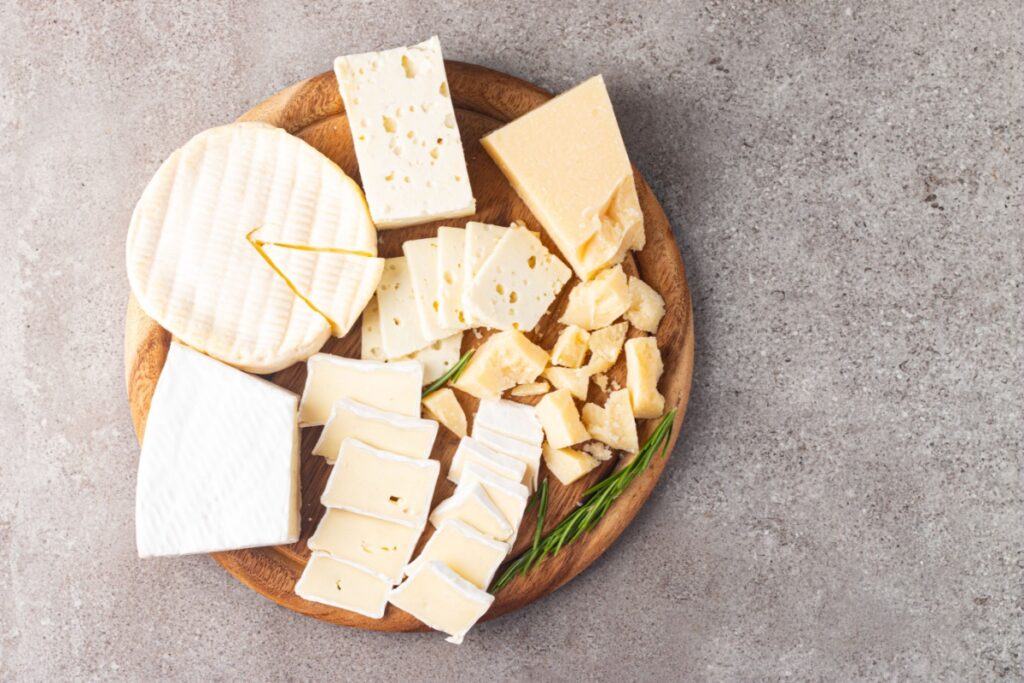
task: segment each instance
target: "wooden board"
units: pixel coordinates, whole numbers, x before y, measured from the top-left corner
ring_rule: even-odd
[[[551,95],[519,79],[483,67],[448,61],[446,65],[478,211],[473,220],[506,225],[515,219],[524,219],[533,230],[544,231],[478,143],[481,136],[548,100]],[[298,544],[213,554],[214,558],[242,583],[288,609],[333,623],[373,630],[412,631],[425,628],[409,615],[389,605],[384,618],[376,621],[347,611],[305,601],[292,592],[309,554],[306,544],[324,511],[318,500],[330,470],[322,458],[310,454],[321,428],[302,430],[302,533]],[[638,273],[666,299],[667,311],[657,335],[666,368],[659,387],[666,397],[666,409],[679,408],[672,441],[674,445],[685,412],[692,376],[694,341],[691,301],[683,264],[666,216],[646,182],[636,172],[636,183],[645,218],[647,246],[624,264],[629,273]],[[532,602],[568,582],[605,551],[633,519],[659,478],[669,458],[655,458],[648,470],[633,483],[594,530],[525,577],[519,577],[502,590],[485,618],[494,618]],[[333,73],[328,72],[291,86],[245,113],[240,120],[258,120],[280,126],[312,144],[358,180],[358,171],[349,130]],[[133,298],[129,300],[126,325],[125,352],[127,387],[135,430],[141,442],[152,394],[167,354],[170,335],[142,312]],[[568,488],[551,478],[547,528],[551,528],[576,505],[583,491],[614,468],[614,458]],[[434,235],[440,222],[403,229],[381,231],[381,256],[399,256],[404,240]],[[557,336],[557,322],[574,279],[530,338],[549,349]],[[359,324],[343,339],[331,339],[323,350],[345,356],[359,357]],[[270,376],[273,381],[300,394],[305,378],[305,364],[298,364]],[[432,456],[441,460],[444,473],[459,439],[442,427]],[[525,517],[513,558],[527,546],[536,522],[533,512]],[[442,476],[433,502],[447,498],[455,487]],[[625,386],[624,362],[622,358],[608,376]],[[457,392],[469,416],[476,409],[476,399]],[[641,440],[648,435],[657,420],[640,423]],[[481,342],[471,333],[465,334],[464,350]],[[589,400],[603,403],[605,397],[592,385]],[[462,227],[468,218],[443,223]],[[558,253],[545,233],[545,244]],[[420,546],[431,532],[429,524]]]

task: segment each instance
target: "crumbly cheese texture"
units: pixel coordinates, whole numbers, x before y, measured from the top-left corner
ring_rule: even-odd
[[[452,389],[444,387],[434,391],[422,398],[422,404],[427,413],[450,431],[461,437],[467,436],[467,419],[463,409]]]
[[[442,376],[459,361],[464,333],[460,332],[449,337],[429,343],[421,349],[399,357],[389,359],[384,352],[380,328],[379,306],[376,297],[370,299],[362,315],[361,332],[361,358],[365,360],[390,361],[416,360],[423,365],[423,384],[429,384]]]
[[[334,68],[350,127],[363,185],[374,223],[380,228],[391,228],[469,215],[476,210],[439,42],[436,36],[418,45],[340,57],[335,60]]]
[[[151,402],[139,463],[136,502],[136,538],[139,557],[203,553],[296,542],[299,532],[299,443],[296,419],[297,397],[287,390],[233,368],[173,341]]]
[[[343,398],[354,400],[374,408],[418,418],[423,369],[419,362],[411,361],[388,363],[351,359],[324,353],[311,356],[307,363],[307,375],[299,410],[299,426],[316,426],[325,424],[336,402]]]
[[[349,260],[327,252],[283,249],[274,256],[277,269],[293,278],[294,287],[334,311],[335,334],[344,334],[365,301],[362,297],[376,275],[371,260],[352,268],[354,260],[376,256],[376,234],[359,187],[322,153],[281,129],[258,122],[234,123],[204,131],[169,156],[146,186],[132,216],[127,239],[127,272],[131,290],[143,310],[179,340],[222,361],[253,373],[271,373],[300,361],[320,349],[332,333],[331,323],[302,299],[247,238],[256,228],[264,241],[345,250],[355,255]],[[346,283],[344,287],[330,292],[331,283]]]
[[[508,554],[510,547],[507,543],[496,541],[454,518],[444,521],[431,537],[418,557],[406,568],[406,574],[415,573],[420,565],[432,561],[442,562],[460,576],[482,590],[487,589],[498,567]]]
[[[638,418],[650,418],[659,417],[664,411],[665,398],[659,391],[657,386],[664,368],[661,355],[655,337],[640,337],[628,340],[625,344],[625,351],[627,371],[627,387],[634,415]]]
[[[313,552],[295,586],[295,593],[306,600],[356,612],[374,619],[383,617],[392,584],[387,578],[351,562],[334,558],[326,553]]]
[[[568,390],[577,400],[586,400],[588,394],[591,371],[589,367],[577,368],[549,367],[543,372],[543,376],[558,390]]]
[[[660,294],[644,281],[636,277],[630,277],[628,286],[630,303],[625,316],[626,320],[636,328],[652,334],[656,332],[665,313],[665,303]]]
[[[387,578],[393,585],[400,581],[403,570],[412,555],[421,533],[419,529],[346,510],[328,508],[307,544],[311,550],[325,552],[335,558],[355,563]]]
[[[495,540],[506,541],[512,538],[516,530],[484,489],[479,481],[459,485],[452,496],[438,504],[429,517],[430,523],[437,529],[447,520],[456,519],[470,526],[481,533]]]
[[[632,410],[628,390],[623,389],[610,393],[604,407],[590,403],[584,404],[582,412],[582,420],[587,430],[593,438],[613,448],[633,453],[639,450],[635,420]]]
[[[438,241],[436,237],[405,241],[402,246],[410,273],[419,321],[424,338],[434,341],[449,337],[462,330],[464,326],[447,327],[441,322],[439,288],[440,283]]]
[[[375,448],[416,459],[424,460],[429,458],[438,430],[438,425],[436,421],[407,416],[374,408],[358,402],[343,398],[336,402],[316,444],[313,449],[313,454],[323,456],[330,463],[335,462],[343,441],[348,438],[357,439]]]
[[[516,329],[491,335],[476,351],[453,386],[478,398],[498,398],[502,392],[519,384],[535,381],[547,364],[549,357],[546,351],[532,342]]]
[[[391,603],[432,628],[448,634],[448,641],[457,644],[461,643],[466,633],[486,612],[494,601],[494,596],[460,577],[457,573],[440,561],[432,560],[418,566],[405,582],[393,590],[389,598]]]
[[[549,471],[564,485],[568,485],[574,482],[594,469],[600,462],[586,452],[570,448],[555,448],[549,443],[545,443],[543,449],[544,461]]]
[[[562,323],[575,325],[587,330],[594,330],[610,325],[628,310],[630,299],[627,276],[619,265],[601,272],[591,281],[578,283],[570,292],[567,306],[560,319]]]
[[[529,397],[542,395],[550,391],[550,384],[546,381],[541,380],[536,382],[525,383],[512,388],[509,392],[510,395],[516,397]]]
[[[603,372],[611,368],[617,360],[621,352],[628,330],[628,323],[622,322],[593,331],[590,335],[588,343],[591,353],[591,357],[587,365],[588,369],[593,373]]]
[[[590,435],[582,422],[571,393],[567,390],[561,389],[545,396],[537,405],[535,409],[538,418],[543,426],[547,441],[554,448],[563,448],[589,439]]]
[[[588,350],[589,332],[576,325],[567,325],[562,331],[551,351],[551,364],[571,368],[578,368],[583,364]]]
[[[514,227],[507,229],[464,292],[463,303],[473,319],[495,329],[530,331],[535,327],[571,276],[571,271],[541,243],[540,239],[526,228]]]
[[[644,244],[643,220],[630,163],[602,77],[597,75],[483,138],[481,143],[547,231],[579,277],[586,281],[602,269],[620,262],[628,250],[642,248]]]

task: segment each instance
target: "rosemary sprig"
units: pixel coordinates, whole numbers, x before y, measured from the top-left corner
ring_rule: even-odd
[[[562,520],[547,534],[542,537],[543,521],[540,512],[532,546],[507,566],[505,570],[490,586],[490,593],[497,593],[517,576],[528,573],[546,557],[555,555],[582,535],[594,528],[613,503],[639,474],[646,470],[653,456],[660,449],[663,458],[670,439],[674,419],[677,411],[673,409],[664,416],[631,462],[585,491],[580,505]],[[546,490],[541,503],[546,514]]]
[[[422,393],[421,398],[425,397],[450,382],[455,382],[464,370],[475,349],[469,349],[459,360],[456,364],[443,375],[425,388]]]
[[[546,477],[539,486],[535,497],[538,501],[538,509],[537,518],[531,550],[535,554],[539,549],[546,517],[548,502],[548,480]]]

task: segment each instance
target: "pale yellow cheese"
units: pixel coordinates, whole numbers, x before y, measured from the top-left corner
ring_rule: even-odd
[[[463,437],[467,435],[467,419],[464,411],[452,389],[444,387],[431,392],[421,400],[424,408],[430,416],[458,436]]]
[[[574,324],[589,331],[608,326],[621,316],[628,310],[630,301],[627,277],[620,265],[599,272],[593,280],[578,283],[570,292],[566,309],[559,321],[565,324]]]
[[[494,599],[493,595],[465,580],[441,562],[434,560],[420,564],[403,584],[393,590],[389,598],[391,603],[433,629],[449,634],[448,641],[456,644],[461,643],[466,632],[486,613]]]
[[[643,218],[634,182],[634,176],[603,79],[597,75],[483,138],[481,143],[547,231],[580,278],[586,280],[605,267],[619,263],[629,249],[641,249],[644,243]]]
[[[609,377],[602,372],[594,375],[593,380],[595,385],[603,392],[607,392],[609,384]]]
[[[388,579],[350,562],[336,559],[325,553],[315,551],[309,559],[303,572],[295,586],[295,593],[306,600],[352,611],[377,620],[383,616],[392,585]]]
[[[589,344],[591,352],[591,358],[587,366],[593,373],[604,372],[614,365],[620,353],[628,330],[628,323],[622,322],[591,332]]]
[[[355,438],[375,448],[417,459],[429,458],[439,426],[435,421],[405,416],[380,410],[346,399],[340,399],[334,406],[330,416],[313,450],[313,454],[324,456],[330,464],[334,462],[344,439]]]
[[[388,363],[351,359],[324,353],[318,353],[310,357],[307,363],[307,376],[299,408],[299,423],[301,427],[322,425],[326,422],[335,403],[342,398],[348,398],[372,407],[408,416],[419,417],[419,407],[422,384],[423,365],[415,361]]]
[[[527,397],[541,395],[550,391],[550,384],[542,380],[535,382],[525,383],[512,388],[509,392],[510,396],[521,397]]]
[[[637,277],[629,277],[629,292],[630,304],[625,316],[626,320],[636,328],[649,333],[655,333],[665,312],[665,303],[661,295],[646,283]]]
[[[591,373],[589,367],[577,368],[548,367],[543,374],[557,390],[567,390],[576,398],[582,401],[587,398]]]
[[[454,387],[479,398],[497,398],[504,391],[516,385],[535,381],[547,364],[549,357],[545,350],[533,343],[517,330],[509,330],[491,336],[476,350],[458,380],[454,383]]]
[[[464,466],[459,486],[471,486],[475,483],[479,484],[494,504],[502,513],[512,528],[517,530],[522,519],[529,497],[529,490],[525,485],[506,479],[479,465],[472,463],[468,463]]]
[[[388,358],[384,351],[380,325],[379,304],[374,296],[363,311],[361,326],[361,356],[362,360],[393,361],[415,360],[423,365],[423,385],[428,384],[440,378],[460,359],[463,333],[459,332],[449,337],[432,342],[417,351],[393,358]]]
[[[564,485],[569,485],[591,471],[599,464],[598,460],[586,453],[572,448],[555,448],[549,443],[544,443],[543,448],[544,461],[549,471]]]
[[[468,525],[454,519],[449,519],[442,523],[429,540],[420,554],[405,570],[406,575],[415,573],[420,565],[432,561],[440,561],[466,580],[483,590],[487,589],[498,567],[507,555],[510,549],[509,544],[493,540],[489,537],[478,532]]]
[[[311,550],[326,552],[335,558],[353,562],[387,577],[393,585],[400,581],[404,567],[409,560],[421,534],[419,529],[341,509],[327,508],[314,533],[306,543]]]
[[[501,542],[511,538],[516,531],[478,481],[460,485],[452,496],[438,504],[429,517],[431,524],[436,528],[449,519],[456,519],[469,525],[481,533]]]
[[[607,445],[597,441],[592,441],[582,445],[582,450],[596,459],[602,462],[611,459],[613,452]]]
[[[540,443],[529,443],[523,440],[503,434],[481,423],[478,416],[474,423],[473,430],[473,439],[497,453],[517,459],[526,465],[526,471],[521,482],[533,491],[537,487],[541,457]],[[538,432],[542,432],[538,421],[537,426]]]
[[[447,478],[457,484],[460,480],[463,468],[470,463],[476,463],[497,474],[512,481],[525,481],[527,474],[527,462],[510,455],[496,451],[473,438],[466,437],[461,439],[452,460]]]
[[[551,364],[571,368],[578,368],[583,364],[588,348],[589,332],[576,325],[568,325],[563,329],[551,351]]]
[[[571,393],[567,390],[561,389],[545,396],[536,406],[536,414],[542,425],[549,444],[555,448],[563,448],[587,440],[590,436],[581,420]]]
[[[614,448],[632,453],[638,452],[639,447],[635,421],[627,389],[611,392],[604,408],[590,402],[583,406],[582,419],[587,430],[593,438]]]
[[[652,418],[660,416],[664,410],[664,397],[659,393],[657,385],[663,370],[663,363],[655,337],[638,337],[625,342],[625,351],[627,370],[627,387],[634,415],[638,418]]]

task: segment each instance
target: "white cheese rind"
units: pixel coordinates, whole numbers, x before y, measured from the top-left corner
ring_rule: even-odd
[[[508,480],[477,464],[467,463],[463,469],[460,481],[460,486],[472,486],[475,482],[480,485],[503,515],[513,529],[518,530],[529,498],[529,489],[521,483]]]
[[[438,561],[443,563],[463,578],[482,590],[486,590],[490,584],[496,571],[510,550],[509,543],[496,541],[485,535],[480,533],[468,525],[455,519],[449,519],[442,523],[431,537],[418,557],[405,568],[405,575],[414,574],[425,562]]]
[[[532,406],[526,404],[500,399],[482,399],[474,419],[474,429],[477,425],[486,427],[493,431],[529,444],[540,446],[543,440],[543,433],[541,425],[536,416]]]
[[[541,456],[541,446],[518,440],[496,432],[483,425],[475,424],[473,431],[473,438],[493,451],[519,460],[526,465],[526,472],[524,478],[520,481],[532,491],[537,486]]]
[[[306,542],[310,550],[325,552],[334,558],[351,562],[384,576],[393,584],[398,583],[421,535],[421,530],[393,522],[341,509],[327,508],[314,533]]]
[[[303,427],[325,424],[335,403],[344,397],[375,408],[418,418],[423,371],[422,365],[415,361],[408,361],[389,363],[351,359],[324,353],[311,356],[307,363],[307,376],[299,409],[299,424]]]
[[[447,476],[449,480],[455,483],[459,483],[464,466],[470,463],[476,463],[511,481],[522,482],[527,474],[527,464],[522,460],[493,450],[473,438],[466,437],[461,439],[452,460]]]
[[[516,531],[502,512],[484,489],[478,481],[459,485],[453,495],[436,506],[429,517],[430,523],[436,528],[449,519],[457,519],[469,525],[481,533],[500,541],[506,541],[513,537]]]
[[[389,599],[391,603],[434,629],[447,633],[449,642],[460,644],[468,630],[487,612],[495,597],[467,581],[441,562],[434,560],[422,564],[399,586],[392,591]]]
[[[412,458],[423,460],[429,458],[438,430],[438,423],[432,420],[410,417],[377,409],[348,399],[339,399],[334,405],[330,416],[312,452],[316,455],[324,456],[330,464],[334,462],[345,438],[355,438],[375,448]]]
[[[392,584],[387,578],[351,562],[334,558],[323,552],[313,552],[295,586],[295,593],[306,600],[344,609],[375,619],[383,617]]]

